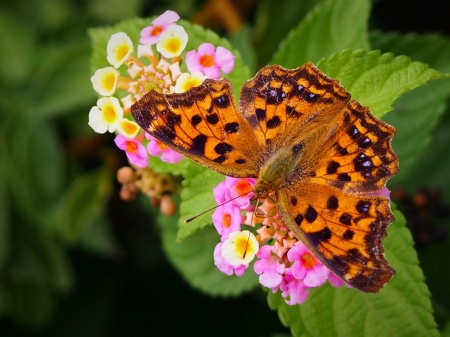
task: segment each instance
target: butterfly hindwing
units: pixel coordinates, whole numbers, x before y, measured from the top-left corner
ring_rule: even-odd
[[[395,273],[386,261],[383,252],[382,241],[386,235],[386,229],[393,219],[388,200],[378,196],[352,196],[332,186],[320,186],[307,182],[302,182],[276,191],[278,209],[287,225],[321,262],[325,264],[333,273],[353,287],[368,292],[378,292]]]
[[[131,107],[132,114],[137,123],[148,133],[172,149],[201,164],[228,176],[241,177],[255,177],[258,173],[261,151],[255,151],[258,147],[258,143],[250,125],[236,108],[230,83],[227,79],[219,80],[206,79],[203,84],[184,93],[175,94],[161,94],[154,91],[147,93],[144,97]]]

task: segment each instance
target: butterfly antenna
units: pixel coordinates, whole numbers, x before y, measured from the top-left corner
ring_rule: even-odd
[[[237,196],[224,202],[209,209],[188,219],[184,220],[184,223],[188,223],[194,220],[198,217],[215,209],[225,204],[241,197],[253,191],[250,191]]]

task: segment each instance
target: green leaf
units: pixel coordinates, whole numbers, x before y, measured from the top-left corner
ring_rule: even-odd
[[[281,44],[278,50],[270,63],[279,64],[287,68],[295,68],[309,61],[316,63],[324,57],[328,57],[334,53],[340,52],[345,49],[350,49],[355,50],[360,48],[365,49],[369,47],[366,34],[370,5],[368,0],[328,0],[320,3],[309,13],[296,29],[292,30]]]
[[[394,211],[396,221],[388,228],[388,235],[384,242],[386,253],[386,258],[396,271],[395,275],[378,294],[369,294],[345,287],[335,288],[328,284],[310,291],[310,296],[304,304],[294,306],[290,306],[285,303],[279,292],[275,294],[269,292],[268,301],[271,308],[277,310],[283,324],[290,327],[294,336],[425,336],[439,336],[433,317],[429,292],[426,285],[413,244],[411,234],[405,226],[405,219],[399,211]]]
[[[372,32],[370,35],[370,42],[373,49],[380,49],[382,53],[391,52],[397,55],[408,55],[415,61],[426,63],[438,71],[444,73],[450,73],[450,39],[435,33],[426,35],[412,34],[403,35],[396,33]]]
[[[80,243],[91,249],[99,253],[106,253],[110,252],[114,245],[111,233],[105,217],[105,208],[112,191],[112,173],[105,169],[90,172],[83,175],[73,182],[71,186],[66,191],[58,205],[56,218],[55,222],[58,230],[69,243]]]
[[[300,1],[284,0],[260,0],[257,10],[254,33],[256,41],[255,45],[255,50],[257,50],[257,57],[260,65],[264,65],[270,60],[280,43],[286,36],[291,29],[295,28],[304,17],[318,2],[317,0],[304,0]]]
[[[202,43],[209,42],[216,46],[221,46],[231,50],[236,57],[234,70],[225,76],[233,83],[233,89],[236,98],[239,97],[240,89],[245,81],[249,79],[250,75],[248,68],[243,62],[242,58],[238,51],[225,39],[220,37],[215,33],[198,25],[192,24],[184,20],[181,20],[176,23],[184,27],[189,37],[186,47],[181,56],[184,59],[186,53],[190,50],[197,49]],[[140,31],[147,26],[151,25],[152,18],[147,19],[132,19],[123,21],[115,26],[90,29],[89,33],[92,43],[91,71],[94,72],[99,68],[110,66],[106,59],[106,50],[107,44],[111,35],[121,31],[127,33],[132,40],[134,45],[137,46],[140,36]],[[182,63],[182,69],[186,72],[186,66]]]
[[[11,82],[18,83],[27,79],[30,75],[33,65],[32,60],[29,56],[34,54],[34,35],[32,29],[27,29],[28,27],[22,18],[13,12],[10,12],[3,6],[0,16],[0,41],[2,41],[2,48],[0,48],[0,61],[2,65],[0,68],[1,81],[7,83],[11,86]]]
[[[427,86],[420,87],[398,99],[394,104],[394,109],[385,119],[388,123],[397,127],[397,133],[393,140],[393,146],[399,156],[401,165],[401,173],[390,180],[390,186],[402,184],[410,187],[429,183],[429,178],[435,179],[434,169],[440,166],[447,156],[442,154],[437,157],[438,162],[433,161],[434,165],[428,165],[430,159],[424,159],[419,162],[421,168],[423,163],[428,166],[426,172],[428,172],[427,181],[423,181],[422,168],[419,175],[411,177],[410,172],[419,159],[424,150],[429,147],[434,134],[434,130],[447,106],[447,98],[450,93],[450,79],[441,79],[429,82]],[[435,34],[429,35],[420,35],[414,34],[402,35],[395,33],[382,34],[378,32],[371,34],[372,46],[384,52],[392,52],[396,54],[407,54],[414,60],[426,63],[430,66],[442,72],[450,72],[450,39]],[[442,147],[433,146],[434,151],[439,151]]]
[[[85,109],[90,103],[94,102],[96,95],[92,88],[92,84],[90,80],[89,58],[90,52],[90,47],[88,38],[84,37],[77,40],[72,40],[56,48],[53,46],[46,46],[41,48],[41,61],[35,75],[32,79],[35,86],[32,93],[33,99],[35,102],[29,112],[34,115],[38,115],[45,118],[50,118],[68,114],[79,108]],[[86,111],[86,121],[88,112]]]
[[[7,197],[7,186],[8,174],[7,170],[2,169],[0,172],[0,273],[4,270],[12,247],[11,240],[11,227],[12,223],[11,218],[11,210],[10,201]],[[0,167],[7,167],[8,163],[7,159],[3,150],[0,154]],[[1,303],[1,290],[2,290],[0,285],[0,301]],[[2,310],[2,305],[0,304],[0,315]]]
[[[183,189],[181,193],[180,216],[179,221],[179,230],[177,240],[183,240],[188,236],[195,232],[196,230],[212,224],[211,216],[213,211],[210,211],[200,216],[193,221],[186,223],[183,222],[208,210],[213,207],[217,206],[213,194],[213,189],[217,184],[226,178],[222,175],[209,169],[203,167],[193,162],[189,161],[188,165],[186,165],[183,174],[184,178],[183,185]]]
[[[8,162],[8,172],[9,178],[7,182],[11,187],[15,203],[21,207],[21,215],[33,222],[48,216],[44,211],[52,208],[63,188],[63,161],[62,150],[54,126],[48,122],[44,121],[38,122],[24,118],[23,114],[18,114],[8,119],[4,125],[4,131],[3,136],[7,139],[6,154]]]
[[[323,60],[317,65],[321,70],[330,77],[338,79],[344,88],[351,93],[353,99],[355,99],[364,106],[369,106],[373,114],[378,117],[382,117],[387,112],[391,110],[394,100],[404,93],[424,84],[429,80],[434,78],[438,78],[439,74],[434,69],[429,69],[427,65],[419,62],[412,62],[408,56],[399,56],[395,57],[390,53],[380,55],[379,51],[374,51],[366,52],[362,50],[354,51],[347,50],[341,53],[333,55],[327,60]]]
[[[391,185],[407,184],[410,177],[410,173],[416,163],[425,149],[429,148],[434,133],[433,131],[438,123],[447,106],[446,99],[450,93],[450,79],[441,79],[430,81],[427,85],[416,89],[400,97],[394,104],[394,110],[385,116],[384,120],[397,128],[397,132],[392,141],[393,147],[399,158],[401,170],[399,174],[392,178],[389,183]]]
[[[255,287],[258,283],[258,275],[253,272],[253,266],[249,265],[249,270],[240,277],[226,275],[219,271],[214,264],[213,256],[214,248],[220,241],[220,237],[216,230],[211,226],[202,229],[187,238],[182,242],[177,242],[176,238],[177,234],[176,222],[174,220],[175,216],[171,217],[160,215],[157,222],[161,229],[163,247],[167,257],[189,283],[193,287],[198,290],[213,296],[236,296],[249,291]]]
[[[175,164],[164,162],[161,160],[159,156],[150,156],[149,159],[149,167],[151,167],[155,172],[162,173],[170,173],[174,175],[181,175],[185,169],[185,167],[190,161],[189,159],[185,158],[184,158],[179,162]]]

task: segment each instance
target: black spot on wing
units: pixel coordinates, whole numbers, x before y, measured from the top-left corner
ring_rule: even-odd
[[[181,116],[174,113],[170,111],[168,111],[166,118],[167,123],[169,127],[173,129],[175,126],[181,123]]]
[[[342,236],[342,238],[346,240],[350,240],[352,239],[354,235],[354,231],[353,231],[349,229],[347,229]]]
[[[297,198],[292,196],[290,199],[292,205],[295,206],[296,206],[297,202]]]
[[[334,161],[330,161],[327,167],[327,173],[329,174],[333,174],[337,172],[337,168],[341,167],[339,163]]]
[[[214,149],[217,154],[223,155],[227,153],[228,152],[232,151],[234,148],[230,144],[222,142],[217,144]]]
[[[316,210],[311,206],[308,206],[308,207],[305,214],[305,218],[309,223],[313,223],[317,218],[318,214]]]
[[[239,123],[235,122],[230,122],[232,123],[227,123],[224,128],[226,133],[237,133],[239,129]]]
[[[219,119],[218,115],[215,113],[213,113],[206,116],[207,123],[208,122],[210,124],[214,125],[218,123]]]
[[[362,200],[361,200],[357,203],[356,208],[356,209],[360,214],[367,215],[368,215],[371,205],[371,202]]]
[[[294,218],[294,220],[297,225],[300,225],[304,218],[303,215],[299,214]]]
[[[333,196],[330,196],[327,201],[327,208],[330,209],[337,209],[338,207],[338,201],[337,197]]]
[[[271,105],[275,104],[279,104],[283,102],[287,97],[287,94],[280,88],[274,88],[268,87],[267,89],[259,94],[260,96],[265,98],[267,104],[271,104]]]
[[[214,102],[216,106],[217,106],[224,109],[229,107],[230,105],[230,101],[228,96],[224,95],[221,96],[216,98],[214,98]]]
[[[279,117],[277,116],[275,116],[268,120],[266,124],[268,129],[273,129],[277,127],[281,124],[281,121]]]
[[[346,173],[342,173],[338,175],[338,180],[341,181],[347,182],[351,181],[351,177]]]
[[[342,224],[347,225],[351,225],[352,216],[350,214],[344,213],[340,216],[339,220]]]
[[[302,113],[297,112],[294,107],[287,105],[286,108],[286,113],[288,117],[294,118],[298,118],[302,116]]]
[[[213,160],[215,162],[220,164],[224,162],[227,158],[225,155],[222,155],[218,157]]]
[[[266,111],[262,109],[258,109],[260,108],[256,109],[255,113],[258,121],[260,121],[260,122],[266,119]]]
[[[323,230],[315,232],[310,233],[306,233],[306,235],[311,241],[316,243],[325,242],[329,240],[332,236],[332,233],[330,229],[326,227]]]
[[[202,119],[201,116],[197,115],[193,115],[195,116],[192,116],[191,120],[191,124],[194,126],[199,125],[197,124],[201,123]]]
[[[193,142],[190,149],[193,153],[200,155],[204,155],[206,140],[207,142],[207,136],[203,135],[197,135],[193,140]]]

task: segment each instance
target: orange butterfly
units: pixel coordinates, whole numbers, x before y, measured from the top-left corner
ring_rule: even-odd
[[[199,86],[179,94],[160,94],[152,90],[131,107],[132,116],[144,130],[169,147],[204,166],[228,176],[240,178],[251,177],[258,179],[253,191],[258,198],[266,198],[271,193],[275,193],[277,208],[286,224],[320,261],[339,277],[353,287],[368,292],[378,292],[395,273],[385,259],[382,244],[388,226],[393,220],[388,200],[376,194],[398,170],[398,159],[391,146],[391,139],[396,129],[373,116],[367,107],[363,107],[335,80],[329,78],[310,62],[296,69],[288,70],[276,65],[265,67],[243,86],[240,98],[240,110],[236,108],[230,82],[226,79],[217,80],[207,79]]]

